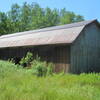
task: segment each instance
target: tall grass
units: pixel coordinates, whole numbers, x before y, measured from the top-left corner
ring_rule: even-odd
[[[93,73],[87,74],[76,75],[70,74],[63,75],[62,73],[57,75],[58,74],[53,74],[53,76],[39,77],[33,75],[31,69],[24,69],[19,66],[16,65],[9,62],[0,61],[0,100],[100,100],[100,74]]]

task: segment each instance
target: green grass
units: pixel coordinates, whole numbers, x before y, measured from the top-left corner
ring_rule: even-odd
[[[23,69],[9,62],[0,61],[0,100],[100,100],[100,74],[90,73],[92,74],[85,74],[77,75],[69,74],[63,75],[63,73],[57,74],[59,75],[54,74],[53,76],[39,77],[37,77],[32,74],[32,70],[30,68],[29,70]]]

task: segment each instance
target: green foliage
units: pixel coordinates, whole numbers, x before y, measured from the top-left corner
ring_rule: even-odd
[[[10,61],[11,62],[7,61],[6,62],[4,61],[0,61],[0,78],[2,78],[7,77],[10,73],[14,73],[15,72],[19,69],[21,69],[21,66],[17,65],[16,65]]]
[[[28,52],[25,57],[22,58],[20,62],[21,65],[25,67],[28,67],[32,61],[33,59],[33,54],[29,52]]]
[[[47,75],[53,75],[54,69],[54,67],[53,63],[48,63],[47,70]]]
[[[48,63],[44,61],[42,61],[39,59],[41,58],[37,56],[35,60],[33,60],[32,64],[33,74],[35,74],[37,76],[41,76],[52,75],[53,73],[53,64],[51,63],[46,64]]]
[[[11,59],[7,59],[9,60],[7,61],[15,64],[15,61],[12,57]]]
[[[41,63],[37,62],[39,63],[35,66],[33,66],[34,68],[35,73],[34,74],[38,76],[42,76],[40,77],[45,76],[46,76],[47,70],[46,65],[45,67],[45,63],[39,62]]]
[[[76,15],[74,12],[67,11],[65,8],[60,10],[56,9],[51,9],[47,7],[48,8],[41,8],[39,4],[35,3],[29,4],[26,2],[21,6],[20,6],[17,4],[13,4],[11,7],[10,11],[9,11],[6,13],[0,12],[0,35],[7,34],[11,33],[24,31],[36,29],[40,29],[41,28],[53,26],[63,24],[67,24],[69,23],[83,21],[84,19],[84,17],[80,15]]]
[[[55,74],[52,76],[41,77],[37,77],[31,73],[29,72],[33,69],[24,69],[20,67],[19,67],[14,64],[10,62],[0,61],[0,100],[100,100],[100,73],[96,74],[97,73],[83,74],[78,75],[68,74],[63,74],[65,75],[59,74]]]
[[[4,13],[0,12],[0,35],[8,34],[9,33],[11,28],[10,27],[10,23],[11,23],[9,19],[7,17],[6,13]]]
[[[31,19],[32,15],[31,12],[32,14],[31,9],[32,11],[31,5],[30,5],[25,2],[21,8],[21,18],[20,16],[21,24],[21,29],[22,27],[21,31],[28,30],[30,30],[30,28],[32,21],[32,17]]]
[[[32,16],[33,14],[32,18],[31,29],[34,29],[43,28],[45,23],[44,18],[45,15],[44,14],[45,12],[43,8],[42,8],[37,4],[33,4],[32,9]]]
[[[21,30],[20,27],[21,29],[21,21],[20,23],[21,11],[20,12],[21,8],[18,4],[14,4],[11,6],[11,10],[6,14],[8,14],[8,18],[10,22],[12,29],[11,28],[11,33],[18,32],[22,31]]]
[[[20,66],[21,65],[25,67],[31,67],[32,73],[36,75],[37,76],[39,76],[43,77],[41,76],[52,75],[53,73],[53,64],[52,63],[48,63],[44,61],[42,61],[41,62],[40,57],[36,56],[36,59],[33,60],[33,54],[29,52],[28,52],[25,57],[22,58],[20,62]],[[11,61],[11,60],[10,59],[10,61]]]
[[[84,21],[84,17],[80,15],[76,15],[74,12],[66,11],[65,7],[64,10],[63,8],[60,12],[60,24],[67,24],[77,22]]]

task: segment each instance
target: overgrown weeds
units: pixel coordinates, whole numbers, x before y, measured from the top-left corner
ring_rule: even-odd
[[[70,74],[64,74],[62,73],[58,74],[54,74],[54,72],[52,76],[47,75],[46,77],[38,77],[35,75],[33,75],[33,69],[25,69],[18,65],[16,65],[10,62],[0,61],[0,100],[100,100],[100,74],[95,73],[85,74],[76,75]]]

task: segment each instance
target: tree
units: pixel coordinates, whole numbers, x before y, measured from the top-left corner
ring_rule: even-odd
[[[0,12],[0,34],[6,34],[18,32],[30,30],[43,28],[57,25],[69,24],[70,23],[82,21],[84,20],[84,17],[80,15],[77,15],[73,12],[68,11],[64,8],[59,11],[57,9],[53,9],[53,10],[47,7],[48,8],[41,8],[39,4],[35,3],[29,4],[26,2],[21,6],[17,5],[19,4],[14,4],[11,6],[11,10],[10,11],[6,13]]]
[[[32,8],[32,29],[43,28],[45,24],[44,19],[44,13],[45,13],[43,8],[42,8],[37,4],[35,3]]]
[[[20,10],[20,6],[17,4],[13,4],[10,11],[8,13],[8,17],[11,22],[11,24],[13,28],[12,32],[20,32],[21,31],[20,26],[21,22],[20,21],[20,14],[21,14]]]
[[[0,12],[0,35],[8,34],[9,32],[8,21],[7,17],[5,13]],[[7,32],[7,30],[8,30],[8,31]]]
[[[60,24],[67,24],[76,22],[83,21],[84,20],[83,16],[77,15],[73,12],[67,11],[66,10],[65,8],[61,10],[60,15]]]
[[[84,17],[80,15],[76,15],[75,23],[76,22],[84,21]]]
[[[32,22],[31,17],[32,17],[31,12],[31,6],[25,2],[22,7],[21,10],[21,20],[20,18],[21,22],[21,29],[22,27],[21,31],[30,30],[30,27]]]
[[[45,27],[54,26],[58,24],[59,24],[59,14],[57,10],[56,9],[52,10],[50,8],[46,8],[45,11],[45,18],[44,16],[45,23]]]

